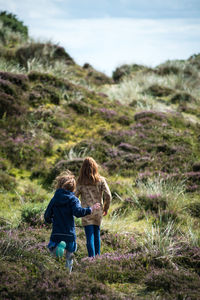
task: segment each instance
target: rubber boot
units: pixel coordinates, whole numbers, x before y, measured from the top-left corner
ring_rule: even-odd
[[[62,241],[57,245],[56,250],[56,257],[61,258],[63,257],[66,246],[66,243],[63,241]]]

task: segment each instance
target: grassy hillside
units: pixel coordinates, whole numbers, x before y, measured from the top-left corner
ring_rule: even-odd
[[[187,60],[169,61],[153,69],[138,65],[125,65],[115,69],[112,79],[97,71],[88,63],[83,66],[77,65],[73,58],[61,46],[46,42],[40,43],[29,38],[27,27],[13,15],[2,11],[0,15],[0,203],[0,283],[0,299],[199,299],[200,289],[200,111],[200,55],[194,55]],[[43,213],[53,194],[52,184],[55,177],[63,170],[69,169],[77,176],[83,160],[86,155],[92,156],[99,163],[102,175],[106,177],[112,192],[113,199],[109,214],[103,220],[101,236],[102,240],[102,255],[95,259],[87,259],[84,232],[77,218],[78,250],[75,255],[75,266],[71,277],[66,274],[63,261],[57,261],[50,256],[46,248],[51,230],[43,221]]]

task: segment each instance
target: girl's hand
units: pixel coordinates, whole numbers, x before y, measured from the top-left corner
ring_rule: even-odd
[[[107,211],[103,211],[103,216],[106,216],[107,215]]]
[[[92,212],[95,210],[99,210],[101,206],[100,207],[100,203],[95,203],[95,204],[91,206]]]

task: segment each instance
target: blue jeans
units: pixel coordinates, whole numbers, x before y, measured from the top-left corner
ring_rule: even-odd
[[[96,255],[100,255],[100,248],[101,244],[100,239],[100,226],[94,225],[88,225],[84,227],[87,241],[87,245],[88,255],[89,257],[93,257]]]

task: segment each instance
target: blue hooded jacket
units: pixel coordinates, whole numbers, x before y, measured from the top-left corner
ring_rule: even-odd
[[[91,207],[82,208],[79,200],[74,193],[63,189],[57,189],[46,210],[44,216],[45,221],[48,223],[53,223],[51,236],[50,239],[53,242],[59,243],[60,241],[71,242],[75,241],[76,239],[74,216],[78,217],[83,217],[87,215],[91,214]]]

